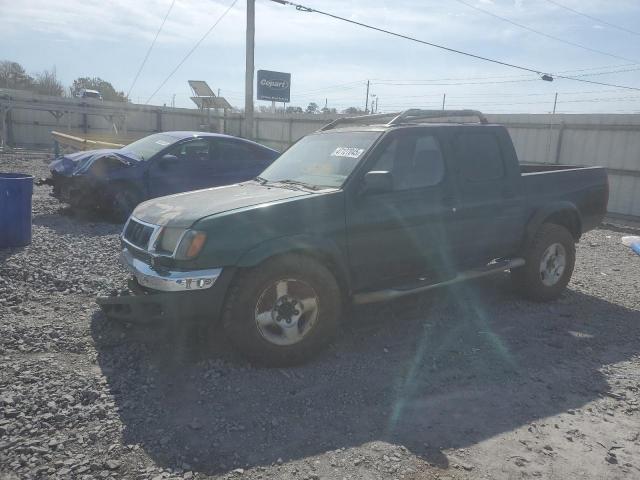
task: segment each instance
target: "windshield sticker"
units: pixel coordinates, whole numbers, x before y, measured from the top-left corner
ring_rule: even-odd
[[[155,143],[162,146],[167,146],[171,143],[164,140],[157,140]]]
[[[351,158],[359,158],[363,154],[365,150],[361,148],[349,147],[337,147],[331,154],[331,156]]]

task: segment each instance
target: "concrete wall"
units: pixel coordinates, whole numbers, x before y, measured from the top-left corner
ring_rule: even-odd
[[[39,95],[21,91],[0,89],[0,144],[35,146],[52,146],[51,130],[56,130],[100,137],[111,136],[115,139],[120,136],[124,138],[140,138],[157,131],[178,130],[201,130],[208,122],[207,114],[195,109],[174,108],[109,102],[92,99],[63,98]],[[218,124],[214,121],[213,129],[218,130]]]
[[[504,124],[509,129],[521,162],[584,165],[601,165],[607,167],[610,175],[610,213],[640,217],[640,115],[590,114],[578,115],[502,114],[487,116],[491,122]],[[242,114],[208,115],[195,109],[185,109],[40,96],[24,92],[0,89],[0,146],[3,138],[17,145],[40,146],[52,146],[51,130],[85,132],[89,135],[112,135],[116,128],[123,138],[138,138],[157,131],[209,129],[239,136],[243,130]],[[298,114],[291,115],[255,114],[253,139],[281,151],[303,136],[318,129],[333,120],[337,116]],[[51,112],[58,112],[60,116],[57,120]]]
[[[640,115],[588,114],[578,115],[497,115],[489,116],[491,121],[505,124],[509,129],[521,162],[542,163],[552,163],[593,166],[598,165],[607,167],[609,175],[610,193],[609,211],[615,214],[640,216]]]

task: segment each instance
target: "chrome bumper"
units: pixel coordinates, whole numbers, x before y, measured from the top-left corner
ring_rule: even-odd
[[[125,248],[120,255],[120,261],[136,278],[139,284],[150,289],[168,292],[176,292],[194,290],[203,290],[211,287],[215,282],[222,272],[221,268],[203,270],[187,271],[166,271],[159,272],[154,269],[143,261],[136,258]]]

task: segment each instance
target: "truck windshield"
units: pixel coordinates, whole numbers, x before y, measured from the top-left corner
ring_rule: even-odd
[[[164,134],[154,134],[136,141],[122,148],[123,151],[131,152],[143,160],[147,160],[165,148],[179,140],[179,138]]]
[[[269,167],[260,175],[260,179],[271,182],[291,182],[304,184],[314,187],[340,187],[356,166],[364,154],[382,133],[380,132],[331,132],[311,135],[303,138],[286,151]]]

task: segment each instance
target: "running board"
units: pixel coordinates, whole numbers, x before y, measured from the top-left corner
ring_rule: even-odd
[[[386,301],[409,295],[420,293],[436,288],[445,286],[477,278],[499,273],[510,269],[524,266],[525,260],[521,258],[515,258],[513,259],[500,261],[490,264],[483,268],[471,270],[460,273],[455,277],[451,279],[433,284],[423,285],[411,288],[399,287],[377,291],[365,292],[354,295],[353,300],[354,304],[365,304]]]

